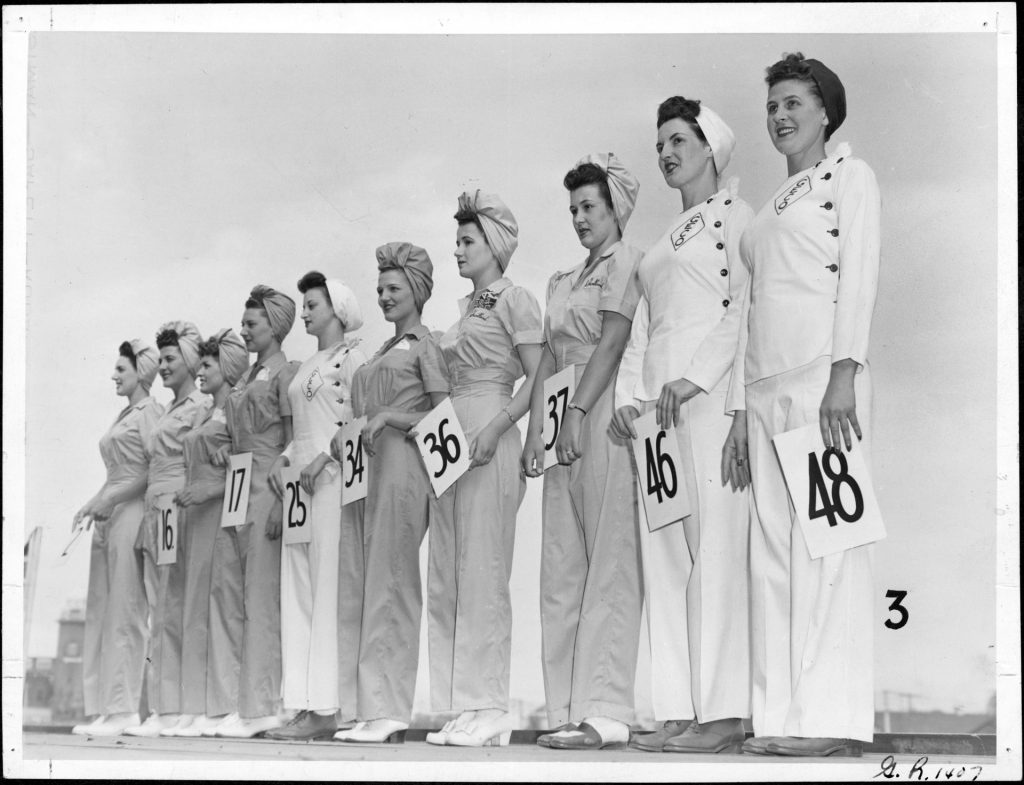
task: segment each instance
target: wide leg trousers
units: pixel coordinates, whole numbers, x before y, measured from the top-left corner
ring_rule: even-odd
[[[490,463],[468,471],[436,501],[430,520],[428,584],[428,638],[432,710],[444,712],[489,709],[508,710],[512,613],[509,587],[514,547],[516,516],[526,490],[519,462],[522,448],[519,427],[513,426],[502,435]],[[452,403],[469,440],[510,401],[508,393],[486,389],[453,396]]]
[[[759,736],[833,737],[871,741],[874,727],[873,682],[873,619],[871,545],[811,560],[791,504],[784,479],[771,439],[774,435],[818,422],[818,411],[829,380],[831,364],[827,357],[808,365],[746,386],[749,448],[753,483],[753,520],[751,537],[753,708],[754,733]],[[865,366],[855,379],[857,414],[865,439],[859,444],[867,456],[871,412],[870,370]]]
[[[319,476],[311,502],[312,538],[309,544],[283,545],[281,560],[281,605],[282,695],[284,708],[324,712],[337,711],[339,694],[338,653],[338,575],[341,520],[341,473],[329,475],[325,469]]]
[[[680,421],[675,430],[691,512],[686,518],[651,532],[641,503],[639,528],[651,655],[652,701],[655,718],[662,720],[696,719],[704,722],[750,715],[748,564],[749,507],[746,491],[736,492],[721,484],[720,463],[722,447],[733,421],[725,412],[725,391],[721,390],[696,396],[681,407]],[[642,413],[652,411],[655,403],[648,402]]]
[[[140,553],[134,548],[145,508],[140,497],[118,505],[108,522],[94,523],[91,547],[83,657],[83,681],[85,712],[88,716],[138,712],[140,703],[145,657],[149,634],[147,623],[148,608]]]
[[[608,433],[614,389],[610,384],[583,420],[581,435],[582,457],[570,466],[555,465],[545,472],[542,501],[543,528],[540,591],[543,669],[549,728],[590,717],[605,716],[628,724],[634,720],[634,687],[643,596],[637,528],[637,503],[629,443],[615,440]]]
[[[211,582],[215,541],[221,518],[222,498],[191,506],[181,511],[185,567],[185,579],[183,609],[184,616],[182,646],[182,713],[199,715],[207,713],[208,653],[209,643]]]

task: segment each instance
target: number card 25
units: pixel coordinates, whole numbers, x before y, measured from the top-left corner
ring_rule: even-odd
[[[446,397],[440,404],[422,418],[415,428],[417,433],[416,441],[435,495],[439,497],[463,474],[468,470],[470,464],[468,444],[450,399]]]
[[[555,446],[567,409],[569,400],[574,396],[576,385],[575,366],[570,365],[559,372],[549,377],[544,383],[545,417],[543,429],[544,449],[544,470],[558,464]]]
[[[284,545],[302,544],[311,542],[312,534],[312,508],[311,499],[300,484],[300,468],[290,466],[282,468],[281,477],[284,493],[282,500],[282,524],[283,536],[282,541]]]
[[[363,499],[367,496],[368,474],[368,462],[363,447],[362,430],[368,422],[366,416],[355,419],[341,428],[343,481],[342,492],[342,504],[346,505],[357,500]]]
[[[637,438],[632,442],[638,475],[638,488],[643,504],[649,530],[653,531],[686,517],[691,511],[677,442],[674,432],[661,430],[657,423],[657,411],[652,411],[634,421]]]
[[[157,504],[158,517],[157,538],[157,565],[168,565],[175,564],[177,555],[179,530],[178,523],[178,507],[173,501],[173,495],[166,494],[159,497]]]
[[[826,449],[822,443],[819,425],[812,424],[775,436],[773,440],[797,516],[811,557],[817,558],[870,543],[885,537],[885,528],[860,446],[855,440],[852,449],[841,452]]]
[[[252,452],[230,455],[226,473],[225,489],[221,520],[221,527],[233,527],[245,524],[250,491],[252,460]]]

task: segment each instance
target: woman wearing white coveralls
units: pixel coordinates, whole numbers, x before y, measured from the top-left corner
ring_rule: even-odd
[[[662,237],[648,249],[638,269],[642,297],[617,379],[614,433],[636,437],[632,419],[656,408],[659,426],[676,434],[691,513],[684,519],[650,532],[642,506],[639,525],[652,663],[652,697],[655,717],[667,721],[658,732],[633,739],[632,746],[653,751],[708,753],[738,751],[744,737],[742,718],[749,716],[748,594],[747,576],[748,506],[746,490],[721,486],[720,475],[721,444],[733,421],[724,408],[738,334],[740,299],[747,273],[739,259],[739,241],[753,210],[737,195],[737,179],[719,187],[719,175],[725,170],[734,146],[734,135],[718,115],[698,102],[675,96],[658,106],[656,150],[666,184],[680,192],[683,208]]]
[[[99,492],[75,514],[74,526],[88,525],[84,520],[91,517],[94,530],[91,547],[83,661],[83,689],[86,715],[98,715],[92,723],[73,727],[72,733],[101,736],[119,735],[126,727],[137,725],[147,639],[147,606],[142,563],[134,547],[142,520],[148,468],[143,446],[164,408],[148,395],[160,361],[156,350],[137,339],[121,344],[112,377],[117,395],[128,397],[128,404],[100,441],[100,450],[108,475]]]
[[[312,540],[307,544],[284,545],[281,558],[282,694],[284,709],[297,712],[287,725],[266,732],[267,738],[294,739],[330,738],[338,730],[334,714],[339,707],[338,632],[338,574],[340,529],[342,525],[340,465],[330,456],[330,441],[340,425],[352,418],[350,394],[353,373],[366,359],[345,334],[362,326],[362,317],[353,292],[341,282],[313,271],[299,280],[298,289],[304,296],[301,317],[308,333],[318,338],[318,351],[301,365],[289,386],[287,408],[282,405],[282,414],[292,418],[293,438],[271,471],[271,484],[278,493],[283,493],[279,467],[290,465],[301,468],[300,485],[312,496],[308,514],[312,523]]]
[[[642,602],[636,513],[637,505],[628,440],[612,437],[607,430],[613,413],[614,378],[640,294],[635,272],[642,253],[620,242],[640,186],[612,153],[585,156],[565,177],[573,225],[589,257],[568,271],[555,273],[548,283],[544,347],[532,397],[530,425],[523,454],[523,469],[529,477],[543,476],[543,535],[540,596],[544,676],[549,726],[555,731],[538,737],[538,744],[558,749],[599,748],[626,744],[634,714],[634,683]],[[544,471],[545,379],[567,367],[574,367],[578,386],[566,412],[555,448],[561,464]]]
[[[198,416],[210,403],[209,397],[195,388],[195,377],[199,368],[199,348],[202,338],[194,324],[184,321],[166,323],[157,334],[156,344],[160,354],[159,371],[163,384],[173,392],[174,398],[155,425],[145,445],[145,453],[149,463],[144,518],[135,547],[142,551],[146,589],[150,613],[150,639],[146,674],[148,705],[152,713],[142,725],[129,727],[124,731],[127,735],[155,737],[163,730],[184,721],[181,715],[181,655],[185,577],[184,553],[179,535],[174,544],[177,559],[173,564],[157,565],[160,507],[169,503],[185,483],[183,441],[185,434],[193,428]]]
[[[843,143],[827,156],[824,145],[846,117],[845,91],[837,76],[819,62],[796,53],[768,68],[767,130],[774,145],[787,158],[788,178],[759,212],[742,240],[743,258],[750,270],[750,287],[730,393],[730,409],[746,409],[746,419],[737,416],[723,453],[723,471],[733,476],[742,473],[748,450],[753,493],[751,540],[753,716],[755,737],[743,745],[746,752],[799,756],[861,755],[861,741],[871,741],[874,723],[871,547],[863,546],[811,560],[795,521],[783,477],[771,440],[775,435],[817,422],[826,447],[849,448],[853,431],[867,454],[871,387],[866,358],[879,267],[880,197],[873,171]]]

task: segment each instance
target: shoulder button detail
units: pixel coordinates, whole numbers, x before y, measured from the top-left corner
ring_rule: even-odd
[[[832,202],[829,201],[821,205],[823,209],[828,210],[832,210],[833,206]]]
[[[837,272],[838,270],[838,265],[834,263],[829,265],[826,268],[833,272]]]
[[[720,228],[722,226],[722,222],[721,221],[716,221],[714,224],[715,229],[716,228]]]
[[[724,244],[720,242],[719,242],[717,243],[716,244],[716,248],[720,250],[724,249]]]
[[[830,172],[823,175],[823,180],[827,180],[831,179],[832,174]]]
[[[838,237],[839,233],[838,229],[833,229],[829,230],[828,234],[830,234],[834,237]]]
[[[727,299],[726,299],[722,301],[723,308],[724,307],[728,307],[730,303],[731,302]]]
[[[725,267],[720,270],[720,275],[724,277],[728,275],[728,271]]]

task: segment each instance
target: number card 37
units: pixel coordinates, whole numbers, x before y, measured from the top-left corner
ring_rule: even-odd
[[[852,450],[840,452],[824,448],[818,424],[812,424],[778,435],[773,439],[792,501],[811,557],[817,558],[870,543],[885,537],[885,528],[866,466],[863,452],[855,440]]]

